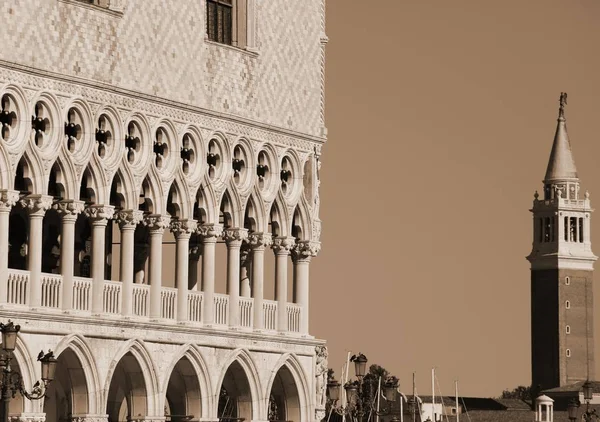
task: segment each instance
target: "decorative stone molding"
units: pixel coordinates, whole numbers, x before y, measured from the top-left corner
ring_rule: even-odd
[[[166,228],[168,228],[170,224],[171,218],[170,216],[159,214],[151,214],[146,216],[143,220],[143,224],[148,227],[151,232],[160,233],[162,234]]]
[[[77,217],[80,213],[84,211],[84,207],[85,205],[83,201],[73,200],[63,200],[57,202],[53,204],[53,208],[62,216],[63,221],[76,221]]]
[[[144,216],[143,211],[135,210],[121,210],[116,212],[113,218],[117,221],[121,230],[130,228],[135,229],[136,226],[142,221]]]
[[[288,255],[292,249],[295,243],[295,239],[292,237],[274,237],[272,247],[276,255]]]
[[[108,415],[94,415],[85,414],[81,415],[73,415],[70,417],[70,421],[73,422],[108,422]]]
[[[114,206],[108,205],[90,205],[84,209],[84,215],[90,219],[93,225],[101,224],[102,225],[106,225],[109,219],[112,219],[114,214]]]
[[[192,233],[196,232],[197,226],[197,221],[190,219],[185,220],[173,220],[170,224],[170,229],[173,233],[177,239],[182,238],[190,238]]]
[[[229,228],[224,231],[222,236],[226,243],[228,247],[241,247],[243,241],[248,238],[248,230],[239,228]]]
[[[17,416],[10,417],[11,422],[45,422],[46,418],[46,417],[45,413],[26,413],[25,412]]]
[[[269,233],[251,233],[248,237],[247,242],[253,250],[256,249],[263,249],[273,244],[272,235]]]
[[[19,202],[22,207],[25,208],[30,216],[38,216],[43,217],[46,211],[51,208],[53,201],[53,197],[45,195],[29,195],[29,196],[22,198]]]
[[[11,208],[16,205],[17,202],[19,202],[19,191],[7,190],[0,190],[0,212],[10,212]]]
[[[215,239],[221,236],[223,232],[223,227],[219,224],[203,224],[198,226],[196,232],[198,234],[202,237],[205,242],[208,239]]]
[[[317,256],[320,251],[321,246],[321,242],[309,241],[298,241],[292,249],[292,256],[294,260],[299,261],[310,261],[311,257]]]

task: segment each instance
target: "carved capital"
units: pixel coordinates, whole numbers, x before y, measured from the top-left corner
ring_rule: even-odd
[[[195,232],[197,228],[197,222],[194,220],[188,219],[186,220],[173,220],[170,225],[170,228],[176,238],[190,238],[191,234]]]
[[[85,216],[91,220],[92,225],[106,225],[109,219],[112,219],[114,212],[114,207],[109,205],[91,205],[83,210]]]
[[[163,233],[165,229],[169,227],[171,218],[170,216],[159,214],[152,214],[145,216],[143,224],[148,227],[151,232],[159,233]]]
[[[247,242],[253,250],[260,249],[264,250],[265,247],[271,246],[273,242],[272,239],[272,235],[269,233],[251,233],[248,237]]]
[[[62,216],[63,221],[76,221],[77,215],[84,211],[84,202],[76,200],[63,200],[57,202],[53,204],[53,208]]]
[[[276,255],[288,255],[293,247],[295,243],[295,239],[292,237],[275,237],[273,240],[272,250],[273,249]]]
[[[223,232],[223,227],[219,224],[202,224],[197,227],[196,233],[202,237],[204,241],[211,239],[216,241],[216,238],[221,236]]]
[[[0,190],[0,212],[10,212],[11,208],[16,205],[19,200],[19,191],[7,190]]]
[[[248,238],[248,230],[239,228],[230,228],[223,231],[223,238],[229,247],[240,247],[243,241]]]
[[[36,216],[43,217],[46,211],[51,208],[53,201],[53,196],[41,195],[29,195],[26,197],[22,198],[19,202],[22,207],[25,208],[30,216]]]
[[[72,422],[108,422],[108,415],[96,415],[85,414],[81,415],[71,415],[70,419],[71,421]]]
[[[311,257],[317,256],[320,250],[321,246],[320,242],[310,241],[298,241],[294,246],[292,250],[292,256],[294,260],[299,261],[310,261]]]
[[[117,222],[121,230],[128,229],[134,229],[143,219],[143,211],[135,210],[121,210],[117,212],[113,217]]]

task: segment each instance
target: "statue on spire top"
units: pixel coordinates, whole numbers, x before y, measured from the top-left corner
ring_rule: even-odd
[[[559,118],[564,118],[564,108],[566,104],[567,106],[567,93],[565,92],[561,92],[560,97]]]

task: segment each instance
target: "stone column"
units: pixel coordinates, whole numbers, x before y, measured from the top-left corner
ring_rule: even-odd
[[[248,243],[244,242],[241,247],[240,252],[240,297],[251,297],[250,273],[251,269],[251,262],[252,262],[250,253],[251,249]]]
[[[294,237],[274,237],[272,247],[274,251],[276,260],[275,263],[275,296],[277,303],[277,331],[284,332],[288,331],[287,306],[287,295],[288,289],[287,270],[288,258],[290,251],[294,244]]]
[[[149,227],[150,247],[149,276],[150,290],[150,310],[149,315],[151,319],[156,319],[161,318],[161,314],[162,260],[162,243],[164,231],[169,225],[170,220],[170,216],[166,216],[158,214],[153,214],[145,217],[144,224]]]
[[[37,195],[30,195],[20,200],[20,204],[28,211],[30,224],[29,225],[28,258],[29,281],[27,289],[27,295],[30,307],[35,308],[41,306],[41,275],[42,253],[43,219],[45,212],[52,206],[53,196],[35,194]]]
[[[176,220],[171,223],[171,230],[174,234],[176,238],[176,275],[177,297],[177,321],[181,323],[188,320],[188,294],[189,246],[189,241],[192,233],[196,230],[197,224],[195,220]]]
[[[138,210],[127,210],[121,211],[115,214],[115,219],[119,225],[121,236],[120,263],[120,279],[122,283],[121,302],[121,312],[124,317],[130,317],[133,312],[133,293],[134,271],[134,237],[136,228],[143,218],[143,212]]]
[[[264,329],[264,313],[263,309],[264,293],[264,249],[272,244],[272,239],[270,234],[266,233],[250,233],[248,240],[249,245],[252,250],[252,279],[253,307],[254,314],[253,319],[255,329],[260,330]]]
[[[299,305],[301,309],[300,320],[300,334],[308,334],[309,330],[309,266],[312,257],[318,254],[320,247],[320,242],[301,241],[296,244],[292,250],[292,259],[294,266],[294,302]]]
[[[75,200],[64,200],[56,203],[54,207],[62,217],[60,250],[60,270],[62,277],[62,309],[68,311],[73,309],[73,284],[74,262],[75,236],[75,224],[78,216],[84,209],[84,202]]]
[[[114,212],[114,207],[109,205],[91,205],[84,210],[84,214],[88,217],[92,226],[92,267],[91,271],[92,279],[92,314],[99,314],[103,312],[103,306],[105,270],[105,230],[109,219],[112,219]]]
[[[235,228],[224,230],[223,237],[227,245],[227,292],[229,296],[229,325],[232,327],[238,327],[240,324],[239,299],[240,293],[240,249],[243,242],[247,237],[248,233],[246,229]]]
[[[9,236],[9,220],[11,208],[19,201],[19,192],[11,190],[0,190],[0,304],[7,303],[8,268]]]
[[[214,304],[215,282],[215,251],[217,239],[222,233],[222,226],[218,224],[204,224],[199,226],[197,231],[202,237],[203,244],[202,265],[203,314],[203,323],[211,326],[214,322]]]

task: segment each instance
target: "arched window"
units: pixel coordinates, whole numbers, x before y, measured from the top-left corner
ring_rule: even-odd
[[[571,357],[571,353],[570,349],[566,349],[566,357]]]
[[[566,309],[570,309],[570,301],[568,300],[566,300],[565,305]]]
[[[568,324],[565,328],[566,332],[566,334],[570,334],[571,333],[571,329],[569,325]]]
[[[570,277],[566,276],[565,279],[565,285],[570,285]]]

